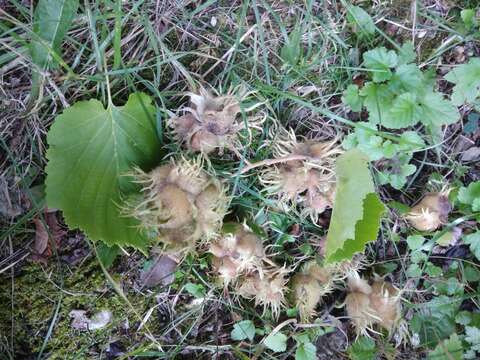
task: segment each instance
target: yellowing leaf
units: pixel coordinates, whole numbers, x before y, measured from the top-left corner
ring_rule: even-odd
[[[358,150],[352,149],[340,156],[337,161],[337,188],[333,211],[326,243],[326,262],[330,263],[350,259],[356,253],[362,251],[367,243],[376,240],[382,214],[385,208],[375,192],[374,186],[369,169],[366,156]]]
[[[131,94],[125,106],[117,107],[112,104],[106,109],[96,100],[78,102],[57,117],[49,132],[48,137],[46,193],[48,207],[61,209],[69,228],[80,228],[93,240],[101,240],[110,245],[129,245],[144,250],[147,245],[147,238],[138,231],[138,221],[121,214],[120,206],[125,197],[135,189],[125,175],[133,166],[148,167],[152,165],[158,160],[160,146],[153,121],[154,107],[149,96],[139,93]]]

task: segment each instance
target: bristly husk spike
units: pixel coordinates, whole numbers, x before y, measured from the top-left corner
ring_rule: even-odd
[[[273,317],[277,319],[282,308],[286,307],[286,293],[287,289],[286,285],[289,280],[285,277],[290,271],[283,267],[281,268],[277,267],[275,268],[259,269],[250,274],[243,277],[237,286],[237,294],[248,299],[253,299],[256,305],[261,305],[265,314],[266,309],[270,309]]]
[[[341,283],[347,277],[349,273],[357,271],[361,265],[358,261],[354,260],[346,262],[329,265],[320,265],[314,260],[305,263],[302,268],[301,272],[297,273],[292,279],[291,285],[293,298],[295,304],[299,312],[300,317],[302,321],[307,322],[316,314],[315,309],[320,302],[322,298],[332,292],[335,288],[337,283]]]
[[[376,315],[375,310],[371,307],[370,296],[372,292],[371,286],[357,274],[349,276],[348,281],[348,294],[345,300],[345,304],[347,313],[355,327],[358,335],[370,336],[370,332],[374,332],[373,326],[379,319]]]
[[[163,244],[168,252],[181,252],[192,250],[199,241],[207,241],[217,234],[227,211],[229,202],[225,189],[221,182],[202,169],[203,163],[200,157],[194,160],[189,160],[183,158],[158,167],[147,173],[136,168],[133,175],[136,180],[142,187],[142,199],[126,205],[123,212],[138,219],[143,230],[148,234],[154,235]]]
[[[255,234],[244,224],[229,223],[225,225],[232,231],[226,231],[210,244],[209,252],[213,253],[213,265],[225,287],[231,282],[235,282],[242,274],[261,268],[265,253],[261,239]]]
[[[276,158],[271,160],[273,164],[262,171],[260,175],[260,180],[265,187],[265,191],[279,200],[281,210],[287,211],[297,206],[301,207],[300,216],[309,217],[316,223],[318,216],[333,205],[335,193],[335,157],[342,153],[337,139],[325,142],[304,139],[300,142],[293,132],[281,128],[276,132],[273,147],[273,153]]]
[[[376,277],[371,285],[356,274],[352,273],[348,278],[348,294],[345,301],[346,309],[356,329],[358,335],[362,335],[369,336],[369,332],[375,332],[374,327],[376,324],[385,329],[391,334],[400,322],[401,314],[401,292],[391,284],[384,281],[383,278]]]
[[[448,221],[448,215],[453,208],[448,199],[448,190],[447,192],[433,193],[426,194],[418,204],[411,208],[410,212],[406,216],[406,218],[411,225],[416,229],[422,231],[433,231],[435,230]]]
[[[173,130],[174,137],[179,143],[183,144],[190,150],[194,152],[200,152],[204,154],[208,154],[218,149],[222,153],[225,148],[229,149],[233,148],[238,151],[242,146],[239,140],[239,133],[243,130],[247,130],[248,138],[251,138],[250,129],[262,130],[260,123],[264,121],[265,116],[257,116],[249,117],[246,123],[241,119],[239,115],[242,111],[240,103],[254,92],[248,92],[240,87],[231,90],[227,95],[219,96],[210,95],[211,93],[202,88],[198,94],[190,92],[186,94],[190,97],[190,106],[183,109],[185,113],[181,116],[177,116],[170,118],[167,122],[168,126]],[[250,107],[242,110],[246,113],[252,111],[262,104],[258,103]]]

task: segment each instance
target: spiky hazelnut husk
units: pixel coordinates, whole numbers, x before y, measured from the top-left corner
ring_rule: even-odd
[[[226,195],[223,185],[216,179],[203,170],[201,160],[190,161],[183,158],[178,161],[173,161],[168,164],[160,166],[148,173],[137,170],[134,174],[136,180],[142,187],[142,200],[134,204],[128,204],[126,212],[139,220],[146,233],[155,235],[166,246],[166,250],[175,251],[188,250],[194,248],[197,241],[211,239],[219,230],[228,207],[229,199]]]
[[[406,216],[406,218],[411,225],[416,229],[420,231],[433,231],[435,230],[448,221],[448,216],[452,208],[447,196],[443,193],[431,193],[424,196],[418,204],[411,208],[410,212]]]
[[[391,332],[400,319],[401,311],[401,302],[400,291],[390,283],[386,282],[380,278],[376,278],[371,286],[372,290],[370,297],[371,306],[375,309],[380,320],[378,324],[389,332]]]
[[[400,291],[391,284],[386,282],[380,278],[375,278],[373,284],[369,285],[367,281],[356,275],[348,277],[348,294],[345,301],[346,310],[354,325],[358,335],[362,335],[369,336],[369,332],[374,332],[374,326],[378,325],[385,329],[391,333],[399,321],[401,314],[401,302]]]
[[[315,309],[320,302],[322,298],[333,291],[336,283],[340,283],[352,272],[357,272],[362,265],[361,261],[356,259],[351,261],[328,265],[321,266],[315,261],[308,262],[303,266],[302,271],[296,274],[292,279],[291,285],[292,289],[294,302],[299,312],[300,317],[302,321],[308,321],[316,314]]]
[[[285,296],[287,289],[286,285],[288,280],[285,276],[289,273],[288,269],[275,267],[277,268],[260,269],[242,278],[237,286],[237,294],[248,299],[254,299],[256,305],[261,305],[264,309],[264,313],[268,309],[270,309],[274,317],[278,317],[282,308],[286,306],[286,298]]]
[[[217,239],[211,243],[209,251],[214,255],[213,260],[213,268],[217,271],[225,286],[234,281],[242,274],[260,267],[265,254],[261,239],[255,234],[244,224],[234,224],[230,223],[225,225],[232,231],[225,232]]]
[[[315,309],[321,299],[324,292],[322,284],[311,276],[301,273],[296,273],[291,280],[292,284],[291,286],[296,307],[298,308],[300,319],[304,322],[309,321],[310,318],[316,314]]]
[[[373,325],[378,319],[375,310],[371,307],[370,296],[372,292],[371,286],[363,279],[358,276],[354,276],[348,278],[348,294],[345,300],[345,304],[347,313],[355,327],[358,335],[369,336],[369,330],[373,331]]]
[[[224,148],[237,148],[241,146],[238,138],[239,130],[255,128],[260,129],[259,124],[263,121],[263,117],[250,117],[247,122],[248,124],[247,128],[243,120],[238,118],[241,111],[240,104],[238,99],[242,100],[250,94],[241,90],[235,96],[231,93],[223,96],[214,96],[209,93],[205,89],[201,89],[199,94],[189,93],[190,101],[190,106],[184,109],[186,113],[181,116],[176,116],[169,119],[168,122],[174,133],[175,138],[181,143],[185,145],[189,150],[206,154],[210,153],[217,149],[223,152]],[[244,109],[245,113],[251,111],[259,105]]]
[[[266,187],[266,191],[279,199],[281,207],[285,210],[297,205],[302,208],[301,215],[311,217],[313,221],[317,220],[319,215],[333,206],[335,194],[335,159],[342,151],[336,140],[325,142],[309,140],[298,141],[295,132],[282,129],[277,133],[278,139],[274,146],[275,165],[269,167],[261,173],[260,180]]]

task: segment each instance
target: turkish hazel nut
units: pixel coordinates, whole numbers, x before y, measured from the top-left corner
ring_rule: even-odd
[[[447,196],[441,193],[431,193],[424,196],[418,204],[411,208],[410,212],[406,216],[406,218],[411,225],[416,229],[420,231],[433,231],[448,221],[448,216],[452,208]]]
[[[286,277],[289,271],[285,268],[274,267],[266,269],[260,269],[242,278],[237,287],[237,294],[248,299],[254,299],[256,305],[262,305],[265,313],[266,309],[270,309],[274,317],[278,317],[280,313],[281,308],[286,306],[286,302],[285,293],[287,289],[286,285],[288,281]]]
[[[391,333],[394,329],[400,319],[401,313],[401,302],[400,291],[391,284],[386,282],[380,278],[376,278],[371,286],[367,281],[356,275],[348,277],[348,294],[345,300],[345,304],[347,313],[355,327],[358,335],[369,335],[369,331],[374,331],[374,326],[378,325]]]
[[[294,303],[298,310],[301,320],[307,322],[316,314],[315,309],[321,301],[322,297],[332,292],[335,288],[336,284],[344,281],[348,274],[357,273],[359,269],[363,266],[361,258],[340,263],[326,265],[320,266],[315,260],[307,262],[303,267],[302,271],[294,275],[291,282],[291,286]]]
[[[295,205],[300,205],[302,217],[310,216],[315,222],[319,215],[329,208],[333,207],[336,186],[335,171],[335,158],[342,152],[335,140],[324,142],[308,140],[299,143],[293,131],[282,129],[279,134],[277,141],[274,146],[275,165],[269,167],[262,172],[260,179],[269,194],[277,197],[283,210],[287,211]]]
[[[209,252],[213,254],[212,264],[215,270],[219,275],[225,286],[234,281],[243,273],[254,270],[260,267],[265,254],[261,239],[244,225],[238,224],[228,224],[234,228],[233,232],[224,234],[210,244]]]
[[[142,199],[134,204],[129,204],[128,212],[140,221],[142,228],[149,234],[154,234],[160,241],[166,245],[167,250],[180,251],[193,248],[198,240],[210,240],[219,230],[228,206],[228,198],[222,185],[217,179],[207,174],[202,168],[200,161],[190,161],[183,159],[179,161],[160,166],[148,173],[137,170],[134,175],[137,181],[142,187]]]
[[[201,89],[199,94],[189,93],[190,101],[190,106],[185,108],[186,113],[181,116],[176,116],[169,119],[168,123],[172,130],[177,141],[183,144],[191,151],[208,154],[219,148],[221,153],[225,147],[236,147],[237,133],[241,130],[245,128],[245,124],[239,115],[241,111],[239,102],[233,95],[213,96],[203,89]],[[248,94],[244,93],[239,94],[239,98],[243,98]],[[245,110],[246,113],[257,106]],[[255,126],[254,121],[250,125]]]

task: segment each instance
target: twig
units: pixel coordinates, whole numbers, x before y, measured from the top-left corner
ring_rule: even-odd
[[[311,157],[303,155],[291,155],[289,156],[283,157],[275,159],[268,159],[256,162],[246,166],[240,171],[240,174],[243,174],[255,168],[264,166],[268,166],[273,165],[279,163],[291,161],[306,160],[310,159]]]

